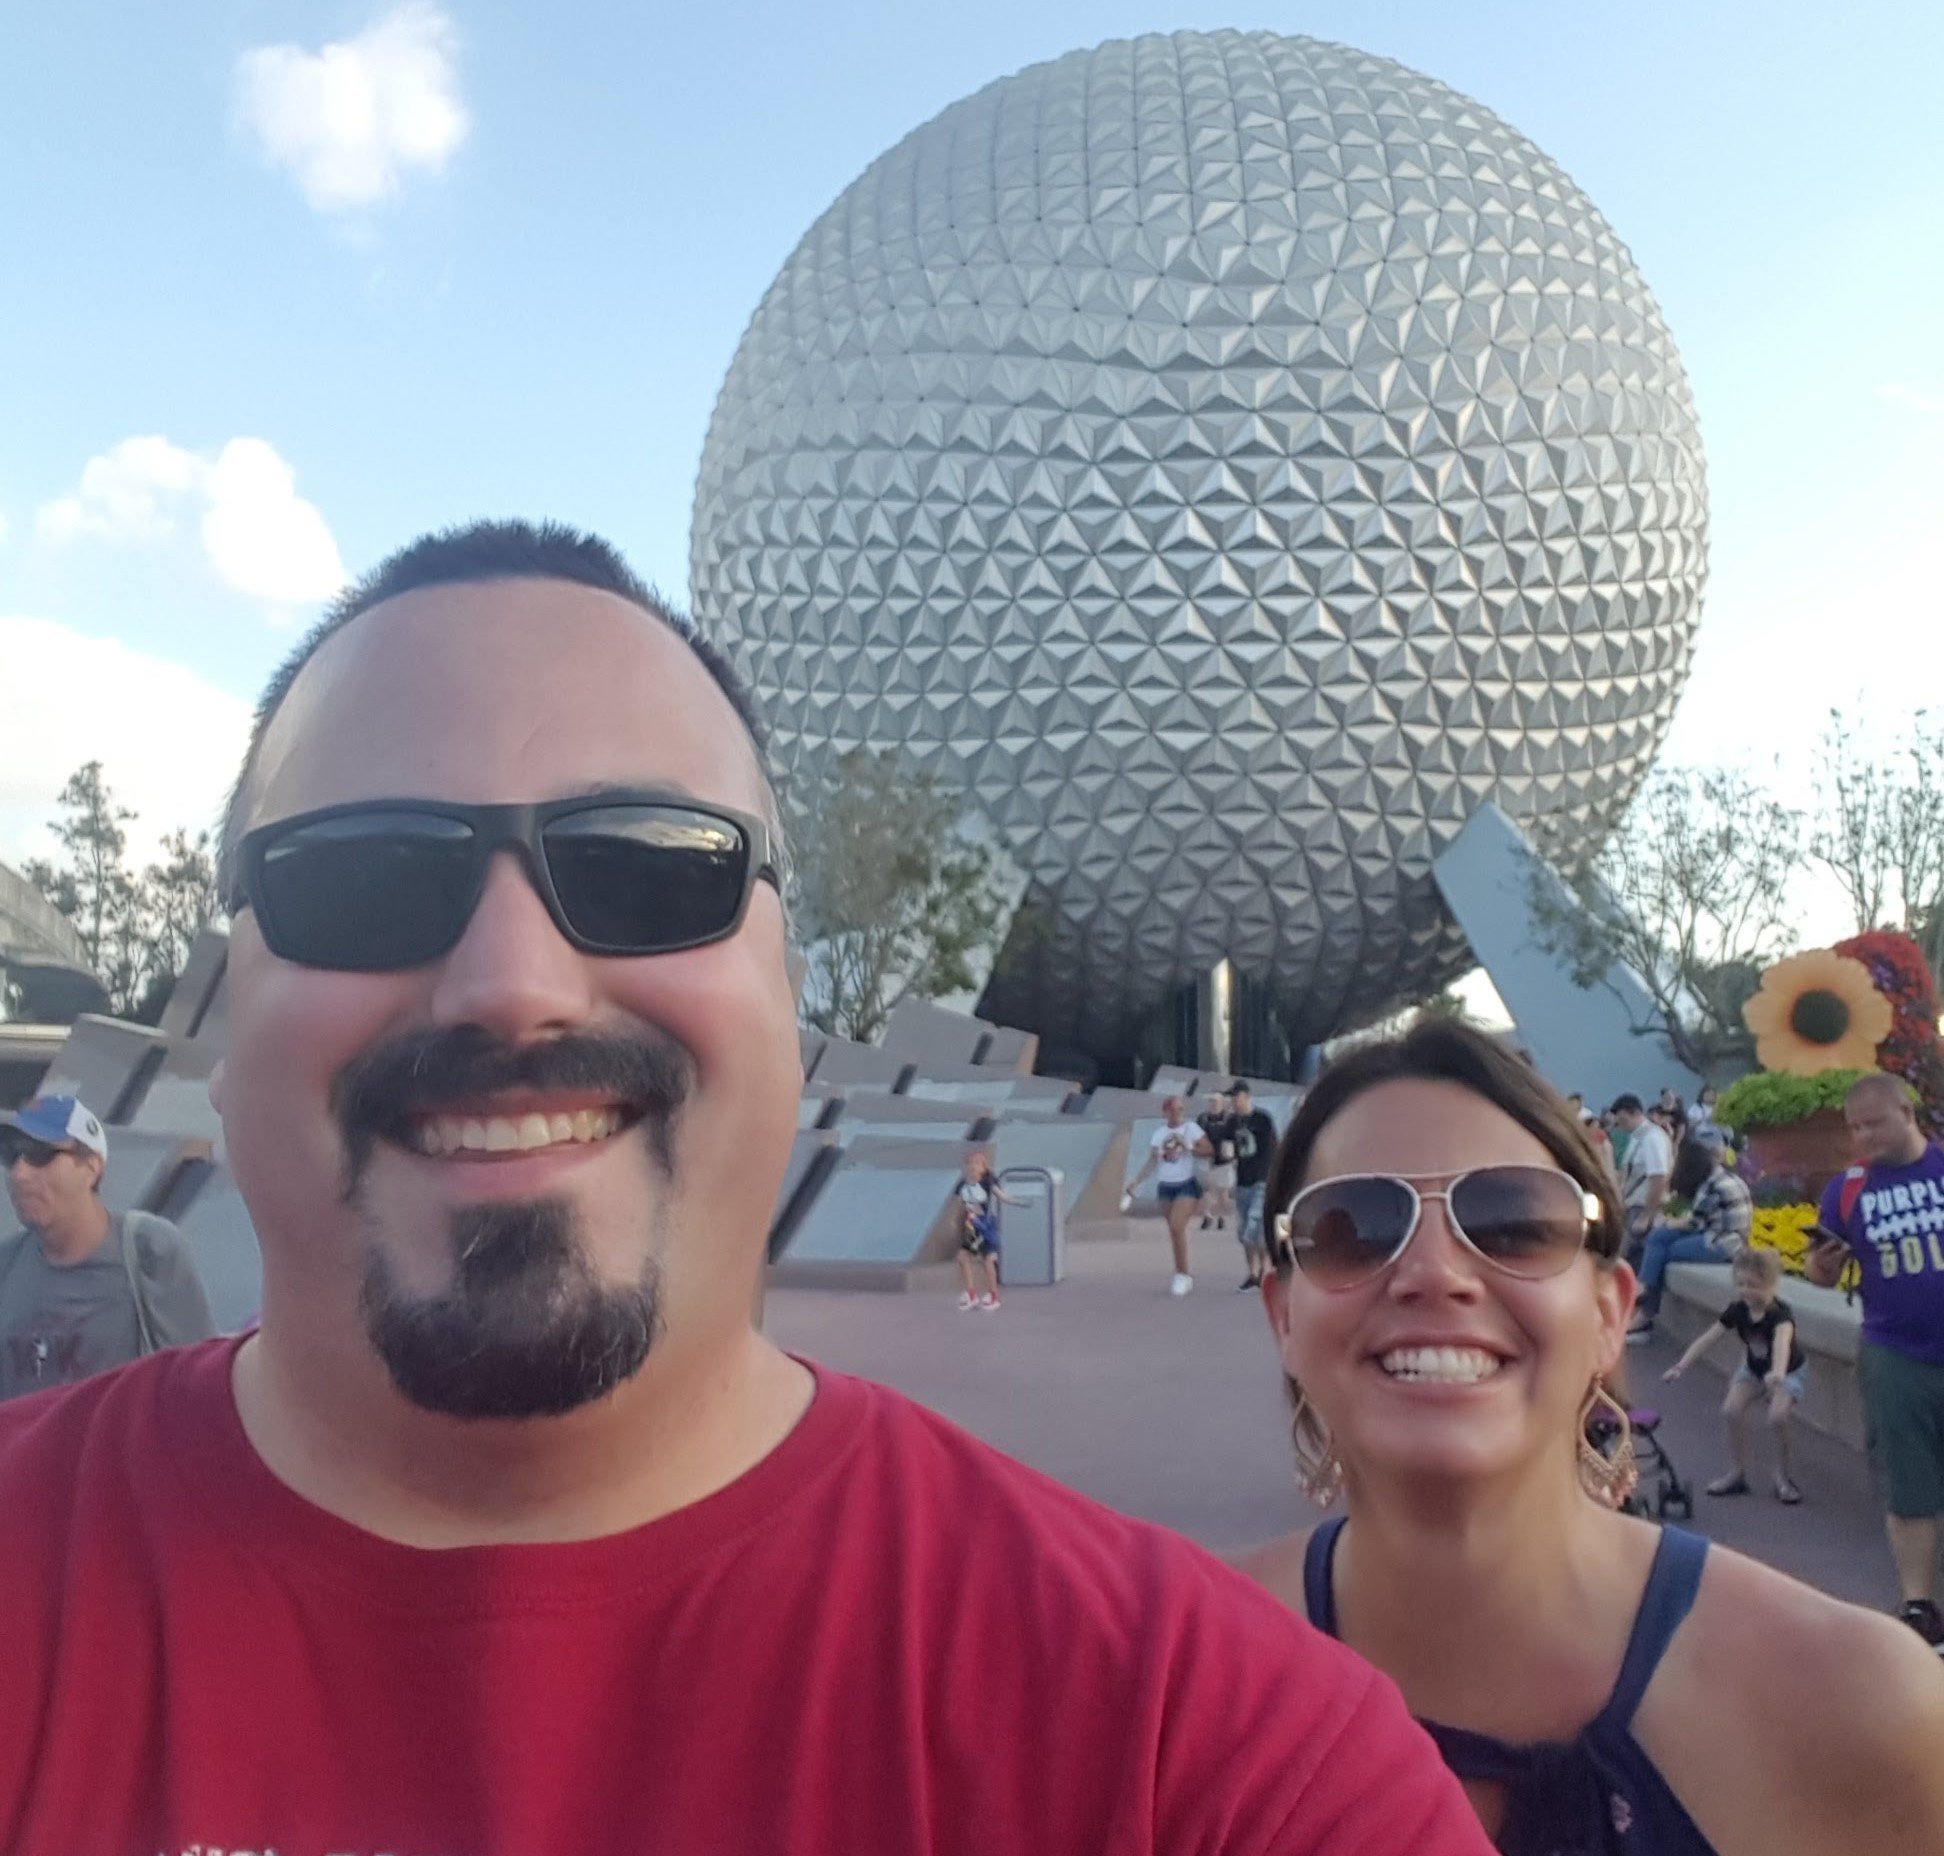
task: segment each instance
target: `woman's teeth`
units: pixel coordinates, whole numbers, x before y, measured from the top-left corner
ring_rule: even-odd
[[[583,1111],[572,1113],[530,1113],[519,1118],[439,1116],[422,1117],[412,1125],[411,1143],[421,1154],[442,1158],[462,1151],[495,1153],[534,1150],[561,1144],[588,1143],[607,1138],[620,1128],[623,1118],[620,1110]]]
[[[1498,1372],[1502,1363],[1497,1357],[1478,1349],[1454,1347],[1421,1347],[1392,1350],[1381,1356],[1379,1362],[1385,1372],[1394,1378],[1409,1381],[1460,1384],[1476,1383]]]

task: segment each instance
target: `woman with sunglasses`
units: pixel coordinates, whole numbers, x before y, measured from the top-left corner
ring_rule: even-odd
[[[1276,1270],[1264,1294],[1288,1383],[1300,1482],[1325,1507],[1342,1494],[1348,1515],[1244,1557],[1244,1569],[1390,1675],[1434,1737],[1503,1852],[1678,1856],[1792,1856],[1805,1852],[1929,1853],[1944,1849],[1944,1673],[1909,1632],[1688,1534],[1617,1513],[1631,1485],[1630,1450],[1589,1441],[1596,1412],[1625,1427],[1607,1380],[1621,1362],[1635,1283],[1618,1256],[1625,1224],[1612,1181],[1558,1096],[1519,1058],[1463,1024],[1432,1018],[1402,1038],[1357,1049],[1322,1075],[1283,1137],[1267,1187]]]

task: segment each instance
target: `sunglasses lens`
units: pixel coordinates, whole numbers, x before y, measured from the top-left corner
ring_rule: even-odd
[[[259,864],[259,921],[267,942],[277,955],[309,965],[344,970],[395,970],[427,963],[449,950],[464,930],[477,890],[474,835],[465,822],[433,814],[387,812],[308,821],[270,839]]]
[[[30,1167],[38,1169],[50,1166],[61,1150],[55,1147],[24,1139],[16,1138],[12,1140],[0,1140],[0,1172],[23,1160]]]
[[[719,939],[735,927],[746,895],[751,848],[745,835],[731,821],[669,805],[623,804],[573,812],[549,822],[542,834],[547,867],[562,912],[576,934],[597,950],[636,955],[670,952]]]
[[[1300,1193],[1291,1208],[1289,1236],[1295,1260],[1305,1276],[1325,1287],[1345,1287],[1373,1276],[1395,1255],[1412,1226],[1415,1210],[1414,1194],[1403,1180],[1372,1176],[1321,1181]]]
[[[1493,1264],[1511,1274],[1533,1278],[1555,1274],[1568,1267],[1583,1245],[1588,1231],[1584,1189],[1567,1174],[1536,1166],[1499,1166],[1477,1170],[1455,1181],[1447,1198],[1450,1215],[1467,1240]]]

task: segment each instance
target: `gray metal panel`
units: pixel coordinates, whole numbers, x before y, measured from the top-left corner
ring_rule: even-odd
[[[1617,962],[1593,988],[1576,985],[1568,961],[1545,950],[1534,907],[1533,885],[1544,885],[1557,903],[1572,907],[1569,891],[1515,824],[1489,802],[1476,812],[1457,839],[1437,860],[1436,874],[1442,893],[1517,1026],[1520,1041],[1555,1085],[1599,1105],[1626,1091],[1650,1100],[1670,1082],[1691,1100],[1701,1081],[1675,1060],[1665,1040],[1664,1023],[1639,977]]]
[[[1065,1116],[1055,1121],[1027,1122],[1002,1121],[992,1140],[996,1169],[1001,1172],[1014,1167],[1057,1168],[1064,1176],[1065,1205],[1077,1208],[1119,1132],[1114,1123]]]
[[[118,1214],[133,1209],[153,1209],[156,1195],[192,1146],[176,1134],[137,1133],[116,1126],[108,1129],[109,1151],[99,1194],[112,1213]]]
[[[893,1087],[909,1066],[909,1060],[873,1046],[837,1038],[828,1038],[816,1067],[816,1081],[847,1087],[873,1083],[886,1088]]]
[[[952,1194],[962,1168],[955,1154],[948,1165],[883,1167],[849,1157],[830,1178],[795,1231],[785,1254],[792,1264],[824,1262],[907,1266],[917,1260]]]
[[[834,1143],[829,1136],[820,1132],[800,1132],[794,1139],[771,1219],[769,1251],[773,1258],[788,1235],[787,1225],[791,1227],[805,1214],[811,1201],[795,1202],[821,1157],[833,1149]]]
[[[1200,1079],[1198,1072],[1174,1065],[1164,1065],[1157,1069],[1148,1082],[1149,1094],[1165,1096],[1172,1094],[1190,1096],[1195,1093]]]
[[[177,1053],[173,1051],[143,1093],[141,1104],[128,1125],[138,1131],[191,1136],[211,1141],[221,1140],[221,1122],[209,1098],[207,1077],[173,1073],[170,1065]],[[119,1137],[111,1130],[111,1141]]]
[[[1691,394],[1662,315],[1619,236],[1548,156],[1476,102],[1390,60],[1306,38],[1221,30],[1122,39],[1028,68],[950,106],[876,160],[808,230],[750,319],[715,408],[698,474],[689,564],[696,617],[742,663],[769,717],[784,784],[809,788],[849,749],[893,749],[962,791],[1035,890],[981,1000],[980,1013],[1080,1051],[1126,1050],[1145,1010],[1225,957],[1277,1000],[1298,1049],[1457,976],[1469,957],[1431,874],[1479,800],[1492,797],[1553,846],[1589,849],[1621,814],[1664,734],[1688,669],[1706,558],[1705,466]]]
[[[1009,1025],[993,1027],[979,1060],[984,1066],[1003,1069],[1023,1076],[1031,1073],[1037,1055],[1039,1039],[1035,1033]]]
[[[1157,1100],[1150,1092],[1101,1086],[1092,1092],[1082,1113],[1088,1119],[1126,1122],[1145,1116],[1152,1122],[1156,1118]]]
[[[219,1330],[236,1331],[261,1312],[261,1257],[250,1215],[226,1169],[215,1168],[186,1208],[175,1211],[174,1220],[187,1241],[207,1293]]]
[[[952,1142],[961,1145],[969,1140],[971,1119],[967,1117],[929,1121],[896,1120],[875,1118],[866,1111],[854,1115],[849,1113],[836,1124],[833,1132],[838,1143],[848,1149],[860,1139],[890,1139]]]
[[[168,1040],[160,1030],[98,1015],[85,1015],[77,1020],[39,1085],[42,1093],[75,1094],[106,1123],[127,1114],[135,1104],[129,1098],[139,1093],[140,1079],[167,1050]]]
[[[1152,1139],[1156,1130],[1165,1125],[1165,1118],[1157,1115],[1135,1120],[1130,1124],[1128,1146],[1123,1169],[1123,1190],[1131,1190],[1134,1177],[1152,1153]],[[1136,1203],[1156,1200],[1157,1167],[1133,1194]]]
[[[957,1065],[973,1063],[976,1050],[987,1040],[991,1028],[976,1018],[907,995],[895,1007],[879,1041],[884,1050],[915,1062],[924,1075],[933,1064]]]

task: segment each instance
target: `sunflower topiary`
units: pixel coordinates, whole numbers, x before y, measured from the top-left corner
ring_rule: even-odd
[[[1878,1045],[1890,1034],[1895,1019],[1892,1004],[1875,986],[1870,968],[1857,959],[1823,948],[1785,958],[1764,971],[1759,988],[1743,1007],[1743,1019],[1756,1038],[1757,1059],[1766,1070],[1808,1078],[1833,1069],[1863,1070],[1876,1067]]]

